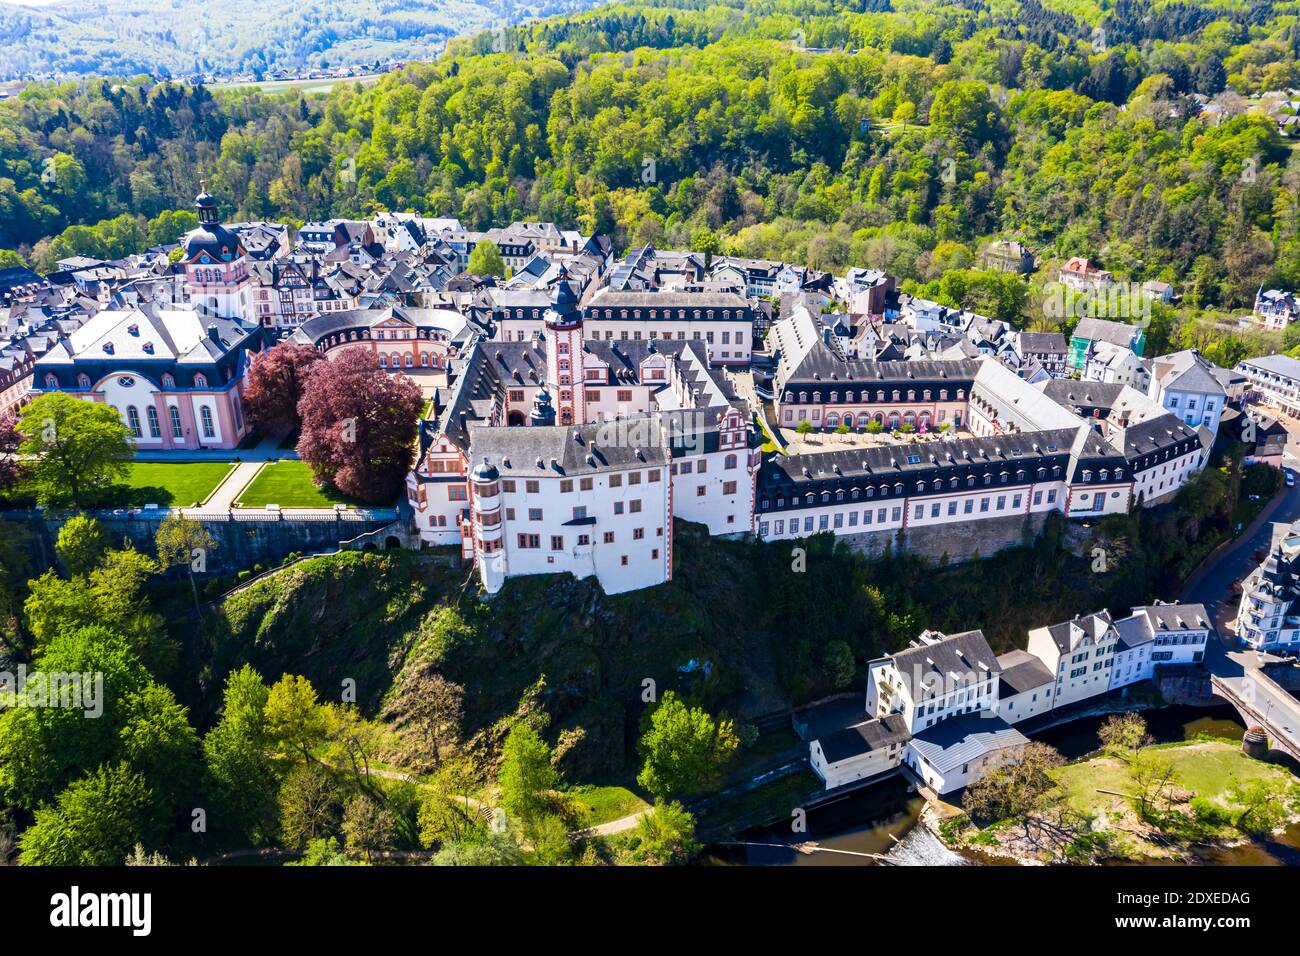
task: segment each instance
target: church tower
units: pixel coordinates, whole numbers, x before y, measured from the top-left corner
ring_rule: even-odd
[[[185,297],[194,308],[208,319],[215,317],[257,321],[252,314],[251,279],[248,269],[246,252],[239,236],[220,223],[216,201],[201,181],[200,192],[194,203],[200,224],[181,239]]]
[[[584,423],[583,352],[582,319],[577,297],[565,268],[561,265],[553,303],[544,317],[546,348],[547,372],[546,382],[553,400],[556,420],[561,426]]]

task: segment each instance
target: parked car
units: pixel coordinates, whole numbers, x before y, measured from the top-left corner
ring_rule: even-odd
[[[1295,472],[1288,470],[1285,475],[1285,482],[1288,487],[1293,487],[1296,481]]]

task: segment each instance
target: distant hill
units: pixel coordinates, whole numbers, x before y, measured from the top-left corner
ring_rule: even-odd
[[[248,0],[64,0],[45,6],[30,8],[0,1],[0,79],[57,74],[129,75],[158,71],[178,77],[197,73],[236,74],[337,66],[395,59],[429,59],[439,51],[448,37],[595,6],[594,0]]]

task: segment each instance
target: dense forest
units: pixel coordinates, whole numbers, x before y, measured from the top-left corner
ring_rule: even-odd
[[[974,265],[981,240],[997,234],[1021,238],[1046,259],[1090,254],[1124,278],[1172,280],[1195,308],[1247,306],[1260,282],[1300,286],[1300,166],[1272,120],[1251,108],[1250,94],[1297,85],[1300,22],[1293,5],[1122,2],[1116,5],[899,1],[733,3],[668,0],[657,4],[619,5],[454,42],[450,56],[391,74],[370,87],[346,83],[325,96],[218,91],[134,79],[32,87],[0,108],[0,244],[42,267],[50,264],[49,238],[74,225],[187,207],[202,174],[231,217],[299,220],[393,208],[459,216],[473,229],[533,216],[614,235],[619,246],[645,241],[804,261],[816,267],[877,266],[919,284]],[[1214,96],[1233,117],[1202,114],[1191,94]]]
[[[595,0],[497,0],[324,0],[309,4],[296,0],[223,0],[219,3],[177,0],[149,4],[140,0],[64,0],[35,9],[0,1],[0,78],[76,74],[100,76],[148,73],[163,76],[260,74],[276,69],[297,70],[382,61],[433,58],[450,36],[592,6]]]

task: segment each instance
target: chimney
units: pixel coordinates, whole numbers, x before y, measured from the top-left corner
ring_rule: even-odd
[[[210,340],[217,344],[221,344],[220,336],[218,328],[214,321],[207,326],[207,333]]]

